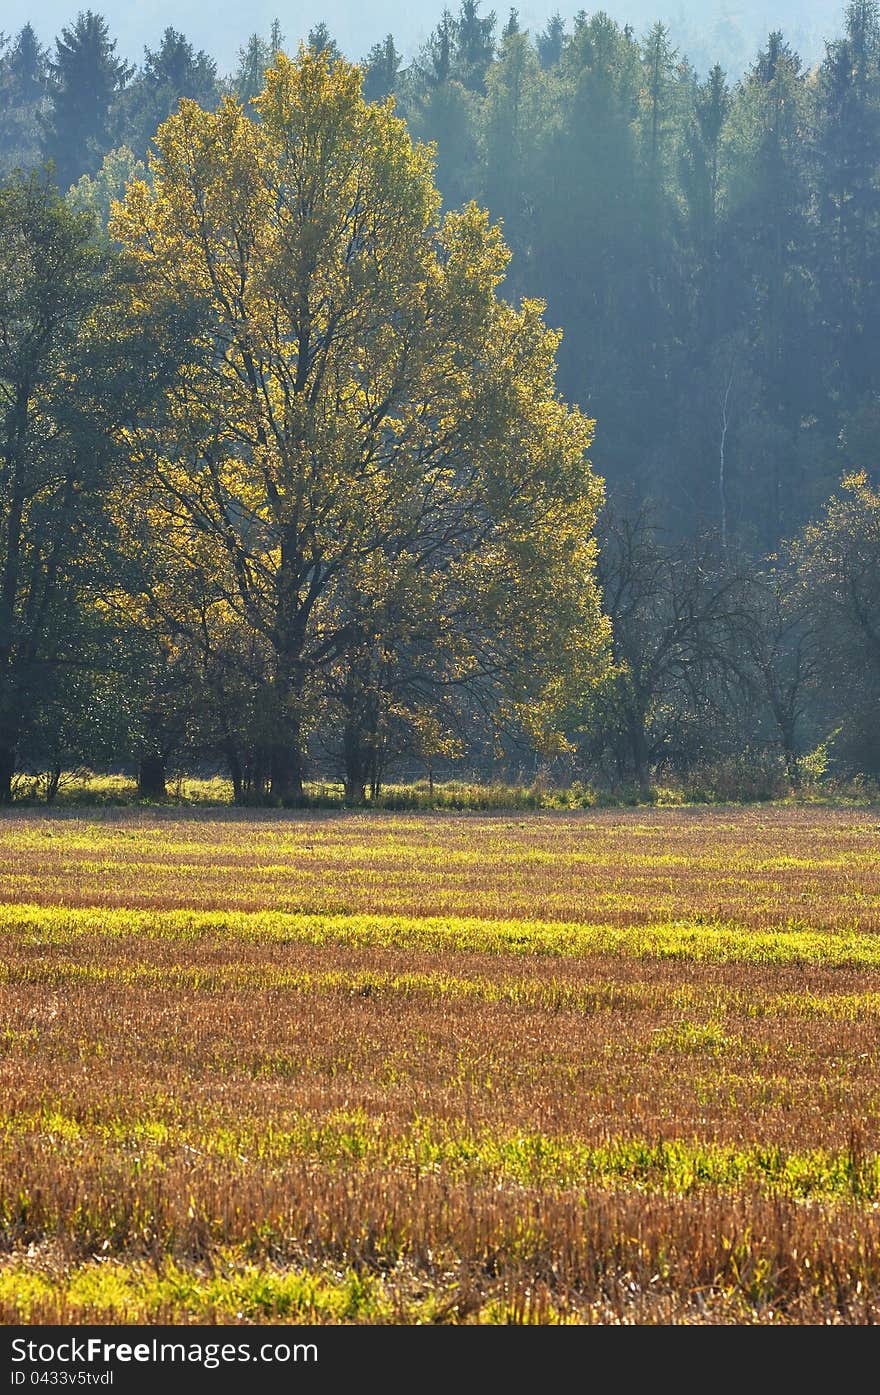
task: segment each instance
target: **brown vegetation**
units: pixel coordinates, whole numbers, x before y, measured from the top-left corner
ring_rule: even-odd
[[[38,1321],[88,1314],[142,1320],[265,1320],[286,1311],[278,1275],[353,1273],[382,1286],[358,1309],[297,1308],[308,1320],[425,1320],[432,1320],[873,1321],[880,1314],[879,999],[876,970],[838,961],[763,963],[492,951],[445,944],[319,943],[210,931],[191,937],[150,933],[133,918],[130,933],[48,935],[22,910],[20,925],[4,923],[0,1007],[0,1319]],[[842,929],[876,930],[880,906],[872,811],[681,811],[512,820],[465,817],[229,819],[120,815],[85,821],[27,816],[2,822],[3,898],[9,902],[342,910],[348,913],[538,917],[650,926],[667,915],[721,917],[748,930],[797,924],[837,939]],[[175,1264],[213,1284],[253,1263],[268,1278],[262,1304],[180,1292],[168,1277]],[[105,1289],[82,1298],[82,1276],[104,1265]],[[144,1263],[153,1277],[152,1298],[131,1278]]]

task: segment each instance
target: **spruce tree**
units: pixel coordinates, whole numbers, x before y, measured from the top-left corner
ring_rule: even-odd
[[[131,75],[131,68],[116,56],[116,42],[110,39],[107,23],[102,16],[90,10],[79,13],[74,25],[64,28],[55,42],[55,54],[50,64],[50,108],[43,127],[43,150],[45,158],[54,162],[57,185],[64,191],[84,173],[96,173],[105,154],[114,146],[113,115],[114,100]]]

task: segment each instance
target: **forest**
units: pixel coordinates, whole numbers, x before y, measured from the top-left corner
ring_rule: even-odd
[[[0,801],[34,789],[51,802],[72,770],[134,770],[144,797],[162,797],[171,771],[223,771],[239,802],[299,803],[315,777],[339,779],[350,803],[376,797],[392,775],[579,782],[649,798],[660,781],[730,797],[778,794],[829,778],[872,782],[880,775],[880,510],[874,443],[880,423],[880,21],[876,0],[853,0],[812,68],[774,31],[741,77],[694,69],[659,22],[641,33],[598,12],[527,34],[512,9],[505,19],[464,0],[406,66],[390,34],[363,55],[344,55],[318,18],[306,37],[245,34],[233,73],[169,28],[135,69],[121,59],[105,18],[84,10],[44,50],[30,24],[0,42]]]

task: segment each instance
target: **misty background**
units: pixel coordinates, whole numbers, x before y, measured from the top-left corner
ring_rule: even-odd
[[[232,71],[246,31],[267,32],[276,16],[292,48],[319,19],[326,23],[346,57],[357,60],[365,55],[378,38],[391,31],[404,58],[413,58],[436,24],[441,7],[398,0],[327,0],[319,6],[282,4],[277,0],[259,0],[244,7],[232,0],[206,4],[204,0],[114,0],[99,7],[118,42],[118,52],[130,62],[140,62],[146,45],[152,46],[167,25],[184,31],[196,47],[210,51],[222,71]],[[601,8],[621,24],[631,24],[638,35],[658,19],[668,26],[672,42],[700,72],[718,61],[734,76],[739,76],[771,29],[781,29],[806,64],[820,60],[824,43],[839,28],[844,7],[836,0],[780,0],[772,5],[755,0],[655,4],[652,0],[610,0]],[[73,19],[76,7],[63,0],[44,0],[37,8],[28,0],[7,0],[0,11],[0,30],[15,32],[30,20],[43,44],[49,44],[62,27]],[[521,27],[535,34],[556,11],[569,23],[586,7],[570,0],[527,3],[517,5]],[[507,3],[494,6],[500,24],[507,19],[510,7]]]

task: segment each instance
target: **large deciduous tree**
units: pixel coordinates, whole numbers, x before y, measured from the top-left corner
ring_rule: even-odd
[[[617,517],[608,509],[601,522],[600,576],[604,601],[613,625],[616,672],[592,694],[585,721],[587,752],[595,757],[610,749],[619,776],[635,776],[643,795],[649,793],[654,766],[670,760],[681,769],[706,757],[704,738],[709,731],[709,754],[718,744],[718,730],[731,723],[736,689],[744,684],[745,639],[751,619],[743,573],[732,567],[721,567],[711,538],[694,546],[665,544],[645,511],[633,518]]]
[[[200,555],[218,610],[236,618],[266,645],[271,712],[270,783],[274,798],[295,799],[302,790],[305,727],[323,674],[364,649],[366,615],[383,613],[402,576],[431,578],[432,593],[447,615],[468,613],[445,642],[449,682],[503,673],[505,701],[542,708],[561,683],[583,681],[598,662],[608,636],[594,581],[593,522],[602,487],[585,460],[592,424],[560,400],[553,382],[559,336],[544,325],[539,301],[512,307],[496,295],[509,259],[499,232],[476,205],[441,217],[429,148],[414,145],[392,107],[363,101],[360,70],[324,52],[302,51],[295,63],[278,54],[252,119],[230,98],[213,114],[186,100],[157,133],[151,184],[133,183],[111,226],[139,267],[140,281],[129,310],[135,320],[161,303],[193,317],[197,329],[160,414],[130,439],[139,493],[154,526],[158,554]],[[412,626],[444,630],[425,604],[408,608],[408,653],[418,649]]]
[[[823,516],[805,529],[792,548],[792,557],[803,592],[803,602],[808,605],[822,662],[818,666],[818,680],[825,704],[825,718],[836,729],[836,756],[847,771],[880,774],[880,624],[877,601],[880,594],[880,493],[872,486],[865,471],[844,478],[840,492],[828,501]]]

